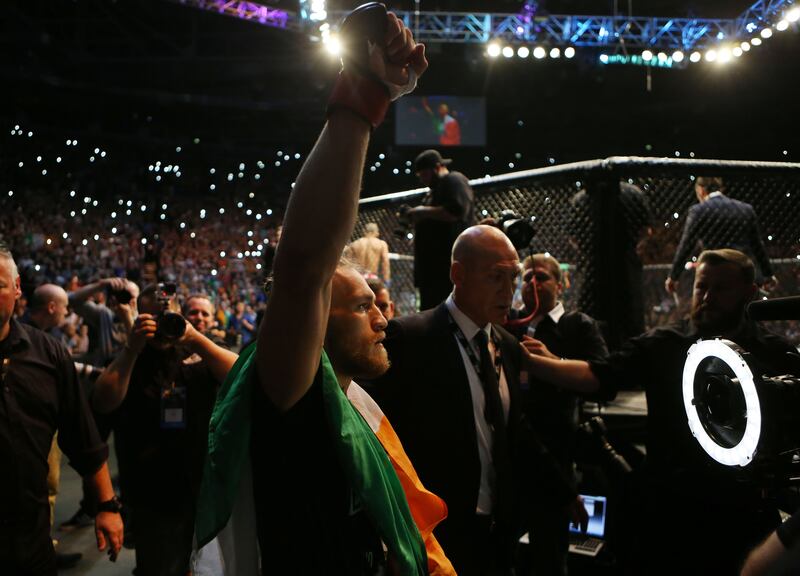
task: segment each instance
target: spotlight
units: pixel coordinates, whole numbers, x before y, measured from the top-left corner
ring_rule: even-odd
[[[714,62],[717,58],[717,51],[713,49],[711,49],[706,52],[705,57],[706,61],[710,62]]]
[[[502,53],[504,57],[509,58],[513,57],[514,53],[514,52],[513,48],[509,46],[505,46],[502,50]]]
[[[608,55],[606,54],[601,54],[599,58],[601,63],[606,64],[608,63],[609,59]]]
[[[789,24],[790,23],[786,20],[782,20],[778,22],[776,26],[776,30],[780,31],[784,31],[788,28]]]
[[[771,28],[765,28],[761,30],[760,35],[762,38],[767,39],[771,37],[772,37],[773,33]]]
[[[666,53],[664,52],[659,52],[657,56],[659,62],[666,62],[668,57]]]
[[[641,55],[642,59],[647,62],[651,61],[653,57],[653,53],[649,50],[644,50]]]
[[[786,13],[785,18],[788,22],[794,23],[800,20],[800,7],[795,7]]]
[[[342,50],[342,46],[340,40],[334,36],[330,36],[324,44],[326,49],[330,55],[335,57],[340,55]]]
[[[526,58],[530,55],[530,51],[528,47],[524,46],[522,46],[518,48],[517,53],[518,57],[522,58]]]
[[[740,46],[742,51],[747,52],[751,49],[751,47],[749,43],[745,41],[746,42],[742,42]]]
[[[690,55],[690,61],[694,63],[695,63],[699,62],[702,58],[701,52],[695,51]]]
[[[544,48],[540,46],[539,46],[534,49],[533,54],[536,59],[541,59],[545,58],[546,54],[546,52]]]
[[[489,57],[495,58],[499,56],[501,52],[501,48],[499,44],[495,42],[491,42],[487,48],[487,53]]]
[[[731,50],[728,48],[721,48],[718,54],[718,62],[722,64],[729,63],[732,58]]]
[[[732,52],[733,56],[737,57],[737,58],[742,56],[743,52],[742,48],[737,46],[732,49]]]
[[[560,58],[561,54],[561,50],[557,47],[555,47],[551,49],[549,54],[551,58]]]
[[[754,46],[759,46],[762,44],[762,40],[760,38],[756,37],[754,37],[750,42],[751,45]]]
[[[570,59],[574,57],[576,52],[574,47],[570,46],[571,47],[567,47],[564,51],[564,56],[568,59]]]
[[[678,50],[679,51],[675,51],[672,55],[672,58],[674,62],[679,63],[683,61],[684,59],[684,54],[682,51]]]

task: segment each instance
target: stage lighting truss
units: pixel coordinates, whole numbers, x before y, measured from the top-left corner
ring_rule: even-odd
[[[762,420],[761,405],[755,385],[753,372],[743,356],[743,351],[733,342],[716,339],[699,341],[690,347],[684,366],[682,384],[684,405],[690,430],[705,452],[716,461],[727,466],[747,466],[752,462],[761,438]]]
[[[734,19],[723,19],[582,15],[531,14],[524,11],[518,14],[488,13],[396,11],[397,16],[412,30],[419,41],[430,43],[471,43],[484,44],[499,43],[501,50],[508,45],[520,58],[527,58],[539,46],[547,49],[552,59],[553,53],[574,54],[576,48],[606,49],[596,58],[603,64],[627,64],[683,68],[691,63],[712,62],[716,65],[725,65],[778,32],[797,27],[800,11],[794,0],[759,0]],[[256,22],[265,25],[306,32],[314,40],[321,41],[329,51],[336,52],[327,43],[345,13],[328,11],[325,0],[300,0],[299,13],[278,10],[259,3],[234,0],[171,0],[178,3]],[[666,58],[641,58],[643,51],[666,54]],[[617,54],[617,48],[624,45],[625,50]],[[487,55],[494,56],[493,50],[487,50]],[[684,58],[684,54],[695,57]],[[712,58],[706,57],[712,51]],[[693,56],[702,53],[703,57]]]

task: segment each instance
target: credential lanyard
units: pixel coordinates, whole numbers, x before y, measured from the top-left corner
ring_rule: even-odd
[[[464,349],[479,378],[483,378],[480,361],[465,335],[451,314],[448,314],[449,322],[451,328],[458,341]],[[501,359],[500,347],[493,335],[492,340],[494,347],[494,367],[498,383],[500,382],[501,368]]]

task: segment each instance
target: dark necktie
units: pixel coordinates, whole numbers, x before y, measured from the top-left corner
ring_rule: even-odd
[[[485,404],[484,417],[493,430],[491,451],[495,474],[495,481],[493,489],[493,499],[495,503],[495,508],[494,512],[497,517],[505,517],[503,504],[508,501],[506,493],[509,489],[509,449],[506,431],[506,426],[499,387],[498,377],[495,367],[494,358],[489,349],[488,342],[488,336],[484,330],[480,330],[474,339],[480,350],[480,376],[485,396]]]
[[[495,434],[504,432],[505,426],[501,399],[499,391],[499,385],[493,357],[489,350],[488,341],[488,336],[484,330],[479,330],[474,339],[480,352],[480,376],[485,396],[485,402],[484,415],[487,422],[492,428]]]

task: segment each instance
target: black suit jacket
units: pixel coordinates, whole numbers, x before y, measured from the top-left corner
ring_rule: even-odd
[[[386,345],[392,365],[384,376],[368,385],[370,391],[389,419],[425,487],[442,498],[448,506],[448,518],[437,527],[435,534],[459,573],[470,573],[473,567],[465,565],[470,539],[467,531],[476,511],[481,473],[472,402],[467,372],[449,322],[449,313],[444,303],[437,308],[391,321],[387,329]],[[547,484],[555,493],[548,495],[567,502],[574,494],[550,455],[532,439],[532,433],[522,414],[518,398],[521,355],[519,344],[513,336],[498,326],[493,326],[499,335],[503,367],[510,394],[510,408],[507,428],[513,485],[508,490],[498,490],[496,509],[498,529],[502,547],[508,550],[509,560],[517,532],[517,519],[523,505],[517,485],[528,480],[532,464],[548,478]]]
[[[698,204],[693,205],[689,210],[681,239],[674,258],[670,275],[671,279],[678,279],[683,269],[684,264],[693,253],[697,244],[701,244],[703,249],[713,249],[730,248],[738,250],[750,256],[762,276],[769,277],[773,272],[761,238],[759,226],[755,212],[751,205],[722,195],[718,195]]]

